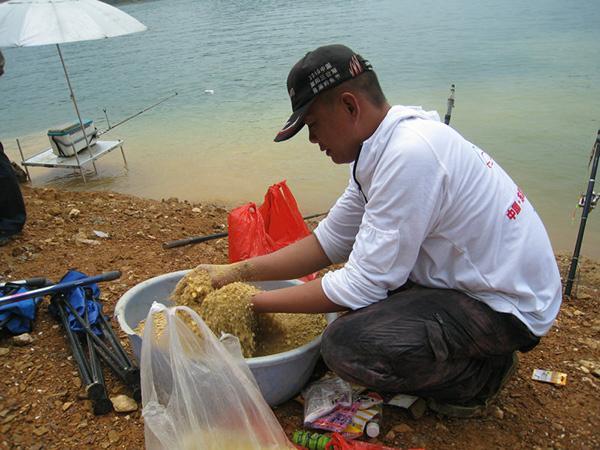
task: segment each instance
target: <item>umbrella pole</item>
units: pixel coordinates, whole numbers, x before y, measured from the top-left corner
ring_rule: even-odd
[[[62,54],[59,44],[56,44],[57,49],[62,65],[70,92],[70,96],[75,108],[81,128],[86,144],[86,146],[89,152],[95,172],[97,173],[97,170],[87,135],[85,131],[83,122],[79,111],[74,93],[71,85],[70,80]],[[80,166],[80,170],[83,171],[83,170]]]

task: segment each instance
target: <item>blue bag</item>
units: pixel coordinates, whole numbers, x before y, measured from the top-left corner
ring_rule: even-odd
[[[25,300],[8,305],[0,306],[0,329],[7,329],[11,334],[18,335],[24,333],[31,332],[33,327],[33,323],[36,317],[37,311],[37,305],[41,300],[41,296],[36,298]],[[0,296],[25,292],[28,290],[21,286],[12,285],[9,283],[0,288]]]
[[[98,323],[99,314],[102,314],[100,302],[96,301],[100,298],[100,290],[97,284],[94,283],[87,286],[74,288],[63,293],[68,303],[72,305],[81,318],[85,318],[85,311],[87,307],[88,320],[91,328],[96,335],[103,335]],[[60,280],[60,283],[74,281],[88,276],[76,270],[69,270],[65,276]],[[68,316],[69,328],[73,331],[78,332],[83,331],[83,328],[68,308]],[[57,307],[51,302],[49,309],[50,313],[56,317],[59,317]]]

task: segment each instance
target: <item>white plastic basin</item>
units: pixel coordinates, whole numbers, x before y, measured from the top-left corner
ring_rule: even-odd
[[[272,355],[245,359],[256,380],[265,399],[269,405],[274,406],[286,401],[293,397],[299,392],[309,379],[319,356],[321,336],[302,346],[292,350]],[[135,357],[139,360],[141,352],[142,339],[133,330],[141,320],[145,319],[154,300],[169,306],[173,304],[168,300],[177,283],[189,270],[183,270],[162,275],[149,279],[138,284],[126,292],[118,301],[115,310],[115,315],[121,328],[128,336],[132,346]],[[302,283],[296,280],[271,281],[251,283],[263,290],[272,290]],[[330,323],[335,319],[336,314],[327,314],[327,319]]]

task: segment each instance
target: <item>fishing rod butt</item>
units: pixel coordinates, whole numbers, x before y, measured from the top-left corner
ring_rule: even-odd
[[[136,367],[129,367],[124,370],[124,374],[125,376],[123,381],[124,381],[126,385],[131,386],[139,386],[140,382],[141,382],[140,375],[140,370]]]
[[[108,398],[104,397],[94,401],[92,401],[92,407],[94,415],[98,416],[99,415],[103,415],[108,413],[112,411],[113,407],[112,402]]]
[[[105,390],[104,385],[98,382],[99,381],[95,381],[86,386],[86,392],[88,399],[95,401],[105,397],[106,393]]]
[[[29,278],[25,280],[25,284],[29,287],[39,288],[40,287],[44,287],[53,283],[48,278],[42,277],[32,277],[34,278]]]
[[[181,246],[187,245],[189,243],[189,239],[183,239],[181,240],[171,241],[163,243],[162,246],[163,249],[168,249],[175,248]]]
[[[100,275],[101,279],[98,280],[100,281],[111,281],[120,278],[122,274],[121,271],[117,270],[115,271],[111,271],[104,273]]]
[[[132,393],[133,399],[137,402],[141,402],[142,400],[142,395],[141,388],[138,384],[138,386],[132,387]]]

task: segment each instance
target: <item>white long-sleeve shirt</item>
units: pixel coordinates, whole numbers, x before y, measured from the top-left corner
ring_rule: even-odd
[[[547,333],[558,313],[562,297],[559,272],[548,236],[538,215],[524,194],[501,167],[482,150],[439,121],[437,113],[426,112],[418,108],[394,106],[371,137],[363,143],[359,157],[352,165],[349,186],[314,232],[329,259],[334,263],[347,261],[343,268],[326,274],[321,282],[325,293],[333,303],[353,309],[362,308],[387,297],[387,292],[404,284],[409,279],[426,287],[455,289],[483,302],[496,311],[513,313],[538,337]]]

